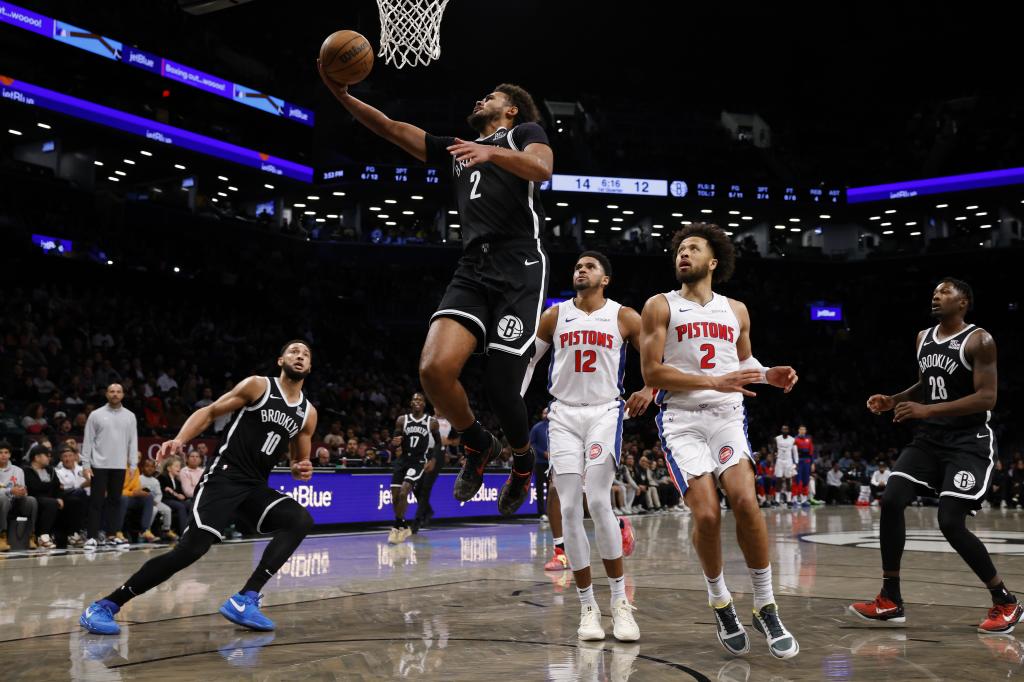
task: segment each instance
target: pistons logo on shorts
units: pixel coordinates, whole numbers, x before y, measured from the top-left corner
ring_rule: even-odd
[[[718,455],[719,459],[722,464],[726,463],[732,456],[734,452],[733,448],[729,446],[723,446],[720,450]]]
[[[602,454],[603,450],[602,445],[595,443],[590,446],[589,451],[589,459],[594,460],[598,458]]]

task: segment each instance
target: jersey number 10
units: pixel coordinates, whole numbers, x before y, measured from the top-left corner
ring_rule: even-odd
[[[267,437],[261,449],[262,454],[272,455],[281,441],[282,437],[280,434],[273,432],[268,432]]]
[[[575,372],[596,372],[595,366],[597,357],[595,350],[575,350]]]

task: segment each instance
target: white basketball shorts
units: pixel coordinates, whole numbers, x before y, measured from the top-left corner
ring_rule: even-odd
[[[718,479],[723,472],[746,458],[754,463],[747,435],[746,414],[742,403],[693,411],[663,409],[656,417],[663,448],[668,456],[669,470],[679,490],[685,494],[688,480],[710,472]]]
[[[625,402],[618,400],[594,406],[575,406],[562,403],[556,400],[549,406],[549,453],[550,465],[555,474],[584,474],[587,468],[611,459],[617,467],[620,453]]]

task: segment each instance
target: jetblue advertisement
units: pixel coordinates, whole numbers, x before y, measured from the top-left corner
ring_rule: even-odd
[[[316,472],[308,483],[296,480],[287,472],[273,472],[269,479],[270,487],[290,496],[310,511],[316,524],[333,524],[367,522],[387,522],[393,520],[390,473]],[[497,502],[500,489],[507,478],[508,473],[485,473],[483,486],[472,499],[464,503],[454,500],[453,489],[457,473],[440,473],[431,493],[431,503],[435,519],[465,517],[498,516]],[[530,493],[517,515],[536,514],[536,488],[531,484]],[[418,502],[413,494],[409,494],[406,518],[414,518]]]

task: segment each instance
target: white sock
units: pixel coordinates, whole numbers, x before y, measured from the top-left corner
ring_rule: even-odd
[[[594,593],[593,586],[592,584],[584,589],[577,588],[577,590],[582,606],[591,605],[597,608],[597,604]]]
[[[760,611],[762,607],[768,604],[775,603],[772,585],[772,569],[770,563],[768,566],[758,569],[749,568],[753,589],[753,606],[755,611]]]
[[[709,602],[714,608],[719,608],[728,604],[732,599],[731,594],[726,585],[724,578],[724,573],[721,574],[715,578],[710,578],[704,576],[709,596]]]
[[[554,543],[556,546],[565,544],[564,543],[564,541],[563,537],[554,537],[553,539]]]
[[[614,604],[618,599],[626,597],[625,588],[625,581],[624,575],[617,578],[608,577],[608,582],[611,592],[611,603]]]

